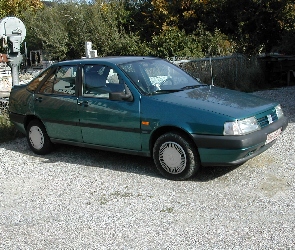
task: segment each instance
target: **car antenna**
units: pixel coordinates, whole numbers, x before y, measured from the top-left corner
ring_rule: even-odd
[[[210,87],[213,86],[214,86],[214,82],[213,71],[212,59],[210,55],[210,69],[211,79],[211,83]]]

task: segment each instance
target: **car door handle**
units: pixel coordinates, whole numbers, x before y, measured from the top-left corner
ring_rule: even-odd
[[[42,97],[38,97],[34,99],[36,100],[34,101],[42,102]]]
[[[78,102],[77,104],[80,106],[88,107],[86,106],[88,106],[88,102],[86,101],[81,101],[83,102],[79,101]]]

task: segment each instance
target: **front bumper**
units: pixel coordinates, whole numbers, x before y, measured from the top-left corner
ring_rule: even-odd
[[[287,128],[288,120],[285,116],[277,121],[262,129],[246,135],[238,136],[218,136],[204,135],[192,134],[193,138],[198,148],[201,162],[203,166],[226,166],[237,165],[241,164],[265,151],[275,143],[276,139],[266,145],[267,135],[281,128],[282,132]]]

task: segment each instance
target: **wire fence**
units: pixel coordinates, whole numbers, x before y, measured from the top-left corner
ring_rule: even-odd
[[[238,55],[219,57],[214,57],[198,59],[170,58],[168,60],[177,65],[189,73],[193,76],[199,79],[203,82],[207,84],[213,84],[222,87],[244,91],[251,91],[256,89],[264,85],[264,73],[256,57],[249,58],[239,54]]]

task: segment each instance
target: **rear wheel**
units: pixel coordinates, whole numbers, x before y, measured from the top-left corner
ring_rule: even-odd
[[[52,149],[52,144],[48,136],[45,128],[43,124],[38,120],[33,120],[28,124],[27,129],[27,140],[31,149],[34,153],[42,155],[45,154],[49,153]]]
[[[155,143],[153,150],[153,156],[155,164],[160,173],[167,178],[173,180],[183,180],[187,179],[191,177],[196,173],[200,166],[200,162],[198,153],[196,148],[193,143],[188,140],[184,137],[177,133],[166,133],[158,138]]]

